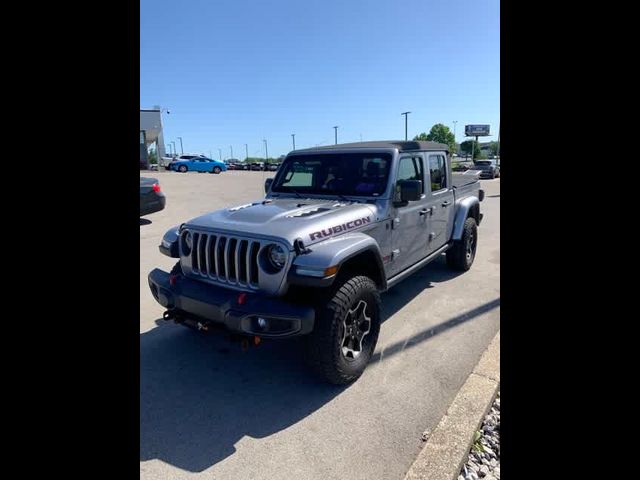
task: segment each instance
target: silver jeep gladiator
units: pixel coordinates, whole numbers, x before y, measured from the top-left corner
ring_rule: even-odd
[[[360,377],[375,349],[381,324],[380,294],[446,252],[447,265],[458,270],[469,270],[474,260],[478,237],[477,228],[482,219],[479,205],[484,196],[476,173],[452,174],[447,145],[416,140],[354,143],[291,151],[274,177],[265,181],[265,199],[208,213],[169,230],[161,241],[160,252],[179,260],[170,273],[155,268],[147,277],[153,296],[166,310],[163,318],[204,330],[216,324],[254,339],[306,336],[309,365],[329,382],[343,385]]]

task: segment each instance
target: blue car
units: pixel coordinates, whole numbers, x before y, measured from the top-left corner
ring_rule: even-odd
[[[219,174],[220,173],[227,170],[226,164],[222,162],[204,157],[196,157],[186,160],[180,160],[172,162],[170,166],[171,170],[185,173],[189,171],[204,172]]]

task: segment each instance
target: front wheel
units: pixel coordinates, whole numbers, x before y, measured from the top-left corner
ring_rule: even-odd
[[[308,336],[308,359],[311,367],[322,377],[329,382],[338,385],[346,384],[354,381],[362,375],[372,355],[376,345],[380,328],[380,296],[376,285],[370,278],[363,276],[356,276],[343,281],[334,288],[329,299],[318,307],[318,313],[314,331]]]
[[[188,166],[183,165],[179,166],[179,171],[183,173],[187,172],[188,168],[186,167]]]
[[[219,174],[221,172],[221,168],[217,166],[213,168],[213,173],[215,174]]]
[[[474,260],[477,247],[477,225],[474,217],[470,217],[465,220],[463,231],[462,239],[454,241],[453,245],[446,253],[446,257],[447,263],[450,267],[461,271],[465,271],[469,270]]]

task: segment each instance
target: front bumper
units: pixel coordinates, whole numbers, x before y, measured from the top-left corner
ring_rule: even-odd
[[[169,274],[159,269],[155,269],[148,274],[149,285],[153,296],[161,305],[178,317],[185,316],[196,317],[204,325],[210,323],[221,324],[230,330],[239,333],[264,337],[292,337],[310,333],[313,329],[316,313],[312,307],[304,305],[296,305],[278,298],[267,297],[252,293],[243,294],[245,298],[243,303],[239,305],[240,292],[193,280],[181,275],[176,277],[172,286]],[[263,326],[260,325],[259,319],[263,320]]]

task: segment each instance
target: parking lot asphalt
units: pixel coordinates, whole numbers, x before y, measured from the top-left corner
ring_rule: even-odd
[[[160,254],[157,248],[166,229],[206,212],[262,198],[264,178],[275,176],[273,172],[228,171],[219,175],[154,171],[139,174],[158,179],[167,197],[166,209],[140,219],[140,474],[142,479],[214,478],[219,479],[402,479],[420,450],[422,431],[434,429],[500,326],[500,179],[480,181],[486,196],[480,207],[484,214],[476,259],[470,271],[463,273],[449,271],[443,259],[435,261],[382,295],[383,322],[374,358],[359,381],[347,387],[328,386],[315,378],[302,363],[302,344],[299,340],[269,341],[245,351],[219,334],[205,335],[161,320],[163,309],[150,295],[146,277],[155,266],[169,270],[176,261]]]

